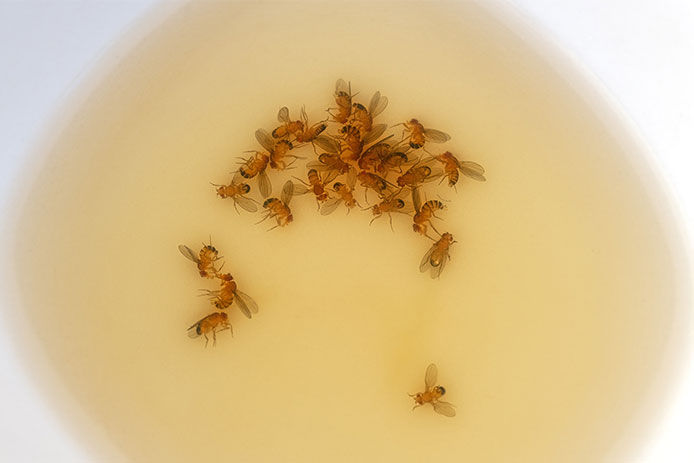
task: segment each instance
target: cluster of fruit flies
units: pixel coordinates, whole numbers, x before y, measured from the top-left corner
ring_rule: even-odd
[[[233,337],[233,328],[229,321],[229,316],[226,310],[234,303],[248,319],[252,318],[252,314],[258,313],[258,306],[252,298],[239,290],[236,282],[230,273],[221,273],[224,263],[217,264],[222,258],[217,250],[210,241],[209,245],[204,243],[198,254],[186,245],[179,245],[179,250],[183,256],[195,263],[200,276],[207,279],[219,280],[220,287],[216,290],[203,289],[201,295],[207,296],[216,311],[204,317],[187,329],[188,337],[196,338],[204,335],[206,347],[209,341],[208,333],[212,335],[213,345],[216,345],[216,333],[221,331],[229,330]]]
[[[357,101],[349,83],[340,78],[336,83],[334,95],[335,106],[327,109],[328,115],[325,120],[311,124],[305,109],[301,108],[299,119],[292,118],[288,107],[281,107],[277,115],[278,125],[269,132],[259,128],[254,135],[262,150],[247,151],[229,184],[213,184],[219,197],[231,199],[237,211],[239,207],[249,212],[257,212],[262,205],[262,221],[274,219],[275,225],[271,229],[288,226],[293,220],[290,202],[294,195],[311,194],[315,199],[321,215],[329,215],[342,206],[349,212],[356,207],[370,211],[374,220],[387,215],[392,229],[392,214],[405,214],[412,217],[412,230],[434,242],[420,262],[420,272],[430,270],[432,279],[438,277],[449,259],[451,245],[456,242],[451,233],[438,231],[432,222],[446,206],[440,199],[427,199],[423,190],[425,185],[435,180],[446,181],[449,187],[456,188],[461,174],[476,181],[485,181],[484,168],[475,162],[462,160],[448,150],[432,155],[430,145],[448,142],[451,136],[441,131],[426,127],[416,118],[390,126],[403,128],[398,141],[395,134],[384,135],[389,125],[374,121],[388,106],[388,99],[377,91],[366,107]],[[316,156],[307,162],[305,178],[295,177],[284,184],[279,197],[271,197],[273,188],[267,171],[292,169],[297,160],[307,158],[297,155],[299,149],[310,144]],[[251,189],[250,181],[255,181],[263,200],[262,204],[247,196]],[[358,202],[358,187],[364,188],[364,207]]]

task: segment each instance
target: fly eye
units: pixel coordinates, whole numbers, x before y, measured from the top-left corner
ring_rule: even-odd
[[[243,193],[248,193],[250,190],[250,185],[246,184],[244,184],[242,188]]]
[[[442,386],[438,386],[438,389],[441,395],[444,395],[446,392],[445,388]]]
[[[405,203],[404,202],[402,199],[398,199],[397,202],[397,208],[403,208]]]

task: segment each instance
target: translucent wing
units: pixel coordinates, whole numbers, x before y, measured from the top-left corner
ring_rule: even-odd
[[[258,304],[256,304],[252,297],[247,294],[237,290],[235,294],[236,296],[236,300],[239,304],[239,305],[243,303],[252,313],[258,313]],[[252,317],[247,317],[250,318]]]
[[[420,272],[425,272],[428,268],[432,267],[430,261],[431,256],[435,249],[435,245],[432,245],[431,247],[424,256],[421,261],[420,264],[419,269],[420,267]]]
[[[415,187],[412,191],[412,195],[413,203],[415,210],[415,211],[419,212],[421,208],[421,196],[420,198],[419,188]]]
[[[433,403],[433,407],[436,412],[445,416],[449,417],[453,417],[456,415],[456,411],[453,405],[447,402],[439,401]]]
[[[435,129],[425,129],[424,132],[426,138],[430,141],[437,143],[443,143],[451,139],[450,135]]]
[[[348,94],[350,93],[350,87],[347,82],[346,82],[341,78],[336,81],[336,85],[335,87],[336,93],[339,92],[344,92]]]
[[[304,106],[302,106],[301,111],[301,118],[305,125],[306,125],[305,129],[308,129],[307,125],[308,123],[308,117]]]
[[[281,108],[280,109],[277,116],[278,121],[286,123],[290,122],[288,106],[287,108],[286,106]]]
[[[347,174],[347,184],[350,188],[353,191],[356,183],[357,176],[356,169],[351,166],[350,166],[348,171]]]
[[[439,278],[440,275],[445,267],[447,262],[449,259],[449,253],[445,252],[442,257],[439,265],[437,266],[433,266],[432,264],[431,271],[431,278],[434,279]]]
[[[196,263],[199,263],[200,261],[197,254],[195,252],[185,245],[179,245],[178,247],[179,251],[183,254],[183,256]]]
[[[199,337],[200,333],[198,332],[198,328],[199,322],[197,322],[189,328],[188,327],[187,333],[188,337],[193,338]]]
[[[321,215],[328,215],[335,211],[342,201],[341,198],[332,198],[323,204],[320,210]]]
[[[458,164],[459,169],[465,176],[469,177],[478,181],[486,181],[484,174],[485,170],[482,166],[476,163],[469,161],[459,161]]]
[[[384,133],[387,128],[387,124],[378,124],[373,126],[371,130],[364,136],[363,140],[366,145],[377,139]]]
[[[232,199],[234,199],[235,203],[239,205],[240,207],[248,212],[257,212],[257,205],[252,199],[242,196],[236,196]]]
[[[330,171],[332,172],[328,172],[328,173],[323,180],[323,184],[326,185],[327,185],[333,181],[339,175],[338,172],[334,171]]]
[[[267,173],[264,170],[258,174],[258,184],[259,190],[263,198],[269,197],[272,191],[272,187]]]
[[[294,183],[290,180],[288,180],[284,185],[282,191],[280,199],[286,205],[288,205],[293,195],[294,187]]]
[[[337,154],[340,149],[340,145],[336,140],[325,134],[321,134],[312,141],[320,148],[331,154]]]
[[[425,375],[425,390],[428,391],[432,389],[435,385],[437,378],[437,369],[436,365],[432,363],[427,368]]]
[[[377,91],[373,96],[370,102],[369,107],[369,112],[372,117],[375,117],[382,112],[388,106],[388,101],[387,97],[381,96],[380,92]]]
[[[330,170],[330,167],[319,161],[312,161],[308,163],[307,162],[306,167],[310,169],[312,168],[317,170],[318,171],[323,171]]]
[[[295,183],[294,185],[293,194],[300,195],[301,195],[305,194],[309,192],[309,188],[305,185],[302,183]]]
[[[272,152],[274,148],[275,144],[273,138],[263,129],[257,129],[255,135],[257,140],[267,151]]]

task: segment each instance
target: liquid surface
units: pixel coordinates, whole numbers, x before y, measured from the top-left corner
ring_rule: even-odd
[[[183,9],[140,46],[90,98],[56,144],[34,186],[22,225],[23,242],[32,244],[16,262],[24,290],[26,315],[59,382],[42,375],[46,392],[60,398],[62,412],[93,445],[100,461],[308,461],[538,461],[619,461],[644,430],[633,424],[649,414],[678,301],[667,224],[632,157],[565,80],[489,14],[473,4],[352,4],[321,7],[315,4],[201,4]],[[448,266],[438,282],[418,272],[418,262],[431,244],[411,231],[409,217],[395,218],[395,234],[384,218],[370,226],[367,211],[320,216],[310,195],[293,199],[294,224],[268,233],[257,215],[236,214],[230,201],[217,199],[209,182],[226,183],[242,150],[255,148],[254,129],[274,127],[278,107],[306,105],[312,121],[323,117],[338,77],[349,79],[364,101],[377,89],[391,99],[382,119],[399,122],[414,117],[453,136],[445,147],[485,166],[488,180],[483,185],[463,178],[442,227],[457,237]],[[204,341],[186,338],[186,328],[212,311],[197,289],[212,287],[176,249],[182,242],[196,249],[211,236],[241,288],[258,302],[261,312],[249,321],[235,308],[229,313],[236,337],[220,332],[216,348],[203,348]],[[458,407],[453,419],[435,414],[429,405],[413,410],[408,393],[422,392],[424,369],[435,361],[447,399]],[[276,195],[286,177],[272,177]]]

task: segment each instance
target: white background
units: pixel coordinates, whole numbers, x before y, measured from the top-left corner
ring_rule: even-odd
[[[691,179],[694,160],[694,0],[508,0],[552,39],[602,86],[635,126],[655,154],[655,163],[669,184],[690,236],[694,228],[694,183]],[[55,113],[70,90],[75,87],[95,63],[135,20],[157,3],[153,0],[131,1],[32,1],[15,2],[0,0],[0,218],[5,209],[7,194],[22,161],[41,133],[47,118]],[[9,327],[0,327],[0,462],[89,462],[78,441],[64,431],[56,417],[41,402],[14,356],[13,347],[3,334]],[[669,409],[665,422],[639,461],[643,463],[694,463],[694,443],[691,437],[694,426],[694,363],[689,356],[689,373],[680,387],[680,394]],[[0,234],[5,230],[6,222],[0,219]]]

